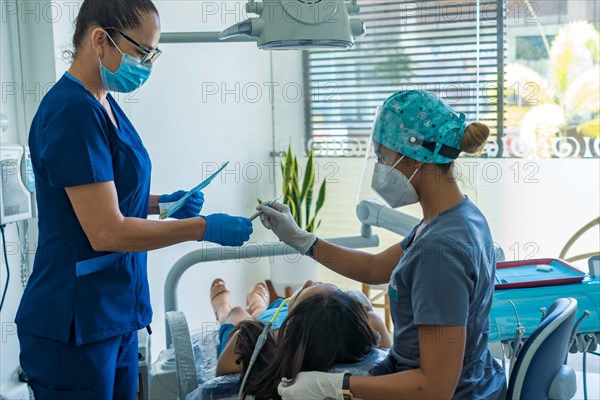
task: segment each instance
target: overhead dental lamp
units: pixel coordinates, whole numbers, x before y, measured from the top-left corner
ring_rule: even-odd
[[[258,47],[263,50],[308,49],[348,49],[354,47],[354,40],[365,35],[366,31],[364,20],[349,17],[359,13],[358,0],[264,0],[260,2],[250,0],[246,5],[246,13],[258,15],[238,23],[222,31],[219,36],[220,41],[243,35],[256,39]]]

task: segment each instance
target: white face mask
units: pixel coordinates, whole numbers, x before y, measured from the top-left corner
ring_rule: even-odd
[[[383,165],[379,163],[375,164],[372,180],[372,188],[391,208],[396,208],[416,203],[419,201],[418,194],[410,182],[418,171],[418,167],[409,179],[402,173],[394,168],[405,158],[404,156],[392,166]]]

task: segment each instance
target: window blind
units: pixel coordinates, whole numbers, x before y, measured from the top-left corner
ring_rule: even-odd
[[[376,109],[389,96],[399,90],[422,89],[434,92],[449,102],[457,112],[465,113],[468,122],[478,120],[489,125],[495,137],[502,134],[503,102],[503,85],[497,84],[502,81],[505,58],[504,0],[439,1],[360,0],[360,17],[367,23],[367,35],[357,41],[354,49],[347,51],[310,51],[305,55],[307,89],[310,94],[307,105],[310,144],[317,154],[325,156],[360,156],[364,154]]]

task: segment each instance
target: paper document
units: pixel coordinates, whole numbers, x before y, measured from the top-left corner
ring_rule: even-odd
[[[183,206],[184,206],[188,198],[194,194],[197,193],[205,188],[229,165],[229,161],[224,163],[222,167],[198,185],[184,195],[181,199],[176,202],[163,204],[160,204],[161,209],[159,218],[162,220],[168,218]]]

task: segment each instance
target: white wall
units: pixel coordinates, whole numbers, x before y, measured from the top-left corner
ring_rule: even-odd
[[[14,278],[18,273],[19,257],[15,254],[11,254],[8,259],[13,278],[10,283],[5,304],[0,314],[1,332],[2,336],[0,343],[1,348],[0,359],[0,387],[7,387],[9,382],[14,381],[13,371],[16,367],[18,358],[18,344],[15,333],[15,326],[11,323],[22,292],[18,279]],[[6,132],[2,132],[0,138],[2,143],[18,143],[17,124],[18,119],[17,104],[14,98],[7,97],[7,90],[14,90],[17,81],[13,69],[10,44],[11,38],[8,22],[3,20],[0,24],[0,81],[2,85],[2,100],[0,104],[0,113],[6,114],[9,119],[9,127]],[[14,253],[14,244],[18,242],[15,225],[6,228],[6,245],[10,247],[12,253]],[[0,265],[0,290],[4,290],[7,278],[4,264],[6,260],[2,254],[2,265]]]
[[[487,167],[480,168],[478,176],[478,203],[488,217],[495,241],[504,248],[507,259],[516,259],[557,257],[570,237],[583,226],[600,215],[600,158],[590,159],[511,160],[487,161]],[[600,250],[599,230],[597,226],[579,240],[566,257]],[[587,272],[587,261],[582,261],[574,264]]]
[[[28,2],[25,6],[23,2],[1,1],[0,6],[0,79],[2,90],[0,104],[0,112],[7,115],[9,123],[8,131],[2,133],[0,139],[1,143],[12,143],[25,145],[27,141],[27,129],[43,95],[49,88],[48,84],[53,80],[54,70],[52,62],[39,62],[41,60],[52,60],[53,55],[52,36],[52,15],[49,1]],[[21,280],[21,265],[20,254],[23,244],[17,234],[17,224],[11,224],[6,227],[6,240],[10,278],[6,299],[0,317],[1,322],[0,361],[0,387],[4,392],[17,385],[16,371],[18,364],[19,349],[14,318],[23,290]],[[36,220],[30,220],[28,233],[30,238],[28,260],[30,264],[36,247]],[[3,255],[0,271],[0,290],[3,290],[6,282],[5,260]],[[21,237],[24,237],[24,223],[19,223]],[[31,62],[33,56],[38,62]]]
[[[568,240],[581,227],[600,215],[600,158],[587,159],[558,159],[536,160],[500,159],[462,159],[458,162],[463,190],[481,209],[488,219],[494,240],[503,247],[508,260],[557,257]],[[355,216],[355,196],[363,161],[359,159],[331,158],[320,158],[319,161],[332,181],[323,215],[323,224],[320,234],[326,237],[353,235],[360,233],[360,224]],[[597,226],[581,238],[567,255],[567,257],[600,250],[599,230]],[[400,238],[380,229],[375,229],[382,241],[381,248],[398,242]],[[421,217],[419,206],[408,206],[405,211]],[[587,260],[574,263],[578,267],[587,272]]]

